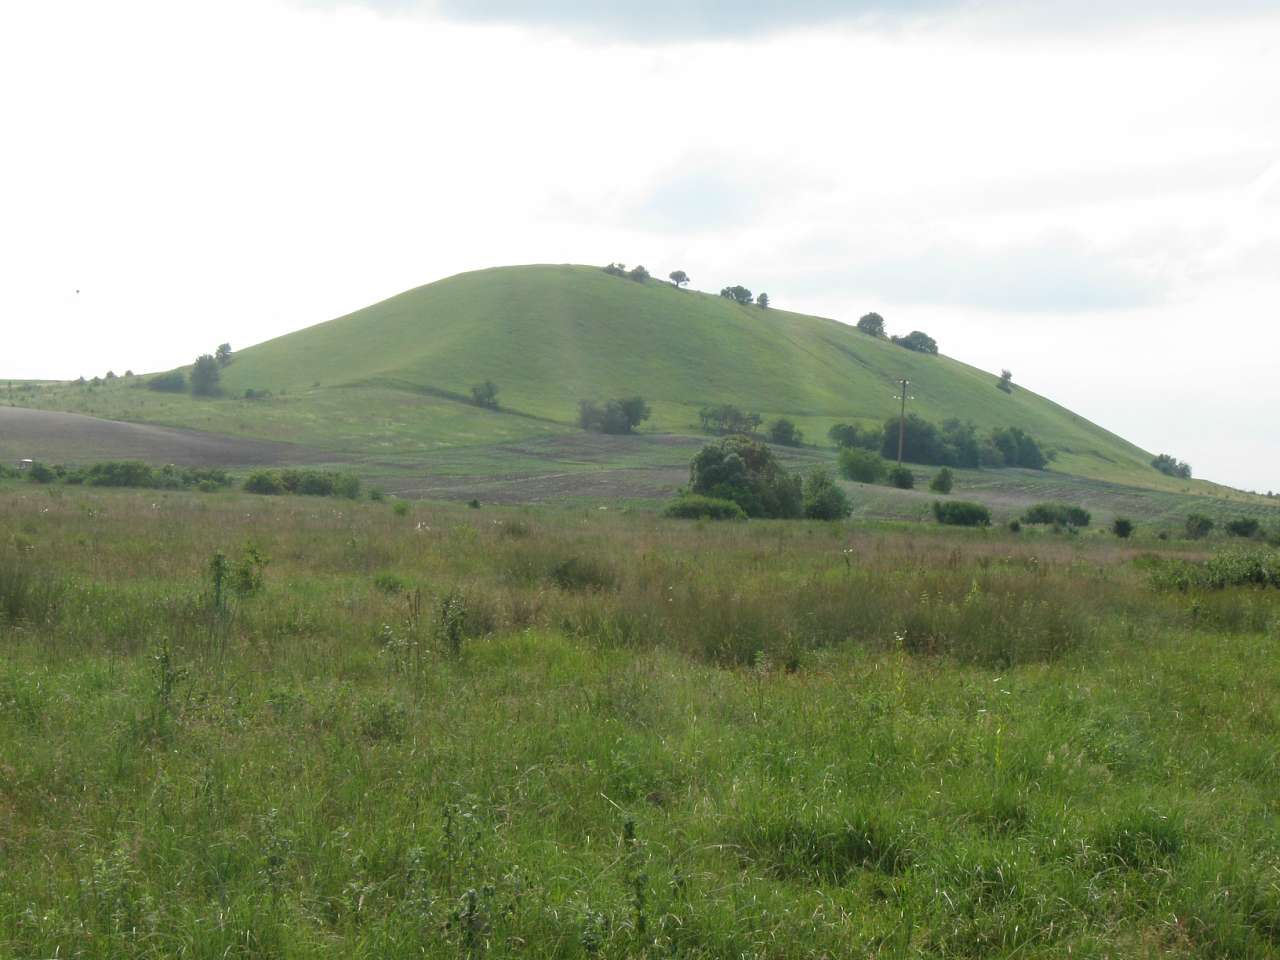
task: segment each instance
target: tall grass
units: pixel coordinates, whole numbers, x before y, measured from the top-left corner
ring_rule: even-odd
[[[53,497],[24,489],[0,498],[0,956],[913,957],[1271,957],[1280,951],[1280,848],[1274,833],[1280,591],[1260,586],[1158,590],[1136,550],[1115,541],[974,531],[795,524],[696,525],[591,510],[475,511],[422,505],[402,517],[386,504],[90,491]],[[262,582],[213,608],[210,559],[220,550],[233,571],[252,540]]]

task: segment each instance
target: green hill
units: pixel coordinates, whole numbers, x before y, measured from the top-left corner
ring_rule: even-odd
[[[68,385],[38,390],[27,403],[108,417],[300,443],[347,454],[420,458],[445,449],[468,448],[572,433],[579,399],[640,394],[655,411],[646,432],[696,434],[700,407],[722,402],[797,421],[811,441],[825,443],[826,430],[836,422],[878,423],[895,414],[896,378],[911,379],[911,410],[932,421],[958,416],[984,428],[1018,425],[1058,452],[1053,471],[1158,489],[1187,491],[1190,484],[1161,475],[1149,466],[1151,454],[1019,385],[1009,395],[996,389],[996,376],[948,358],[914,353],[833,320],[736,303],[653,280],[642,284],[587,266],[501,267],[462,274],[403,293],[354,313],[239,351],[223,375],[224,396],[213,400],[158,393],[119,381],[95,389]],[[488,411],[465,402],[472,385],[487,379],[499,384],[501,411]],[[266,399],[244,399],[247,390],[271,395]]]

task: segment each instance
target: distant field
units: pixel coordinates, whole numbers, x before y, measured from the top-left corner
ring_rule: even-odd
[[[1280,956],[1280,841],[1275,827],[1280,724],[1280,589],[1163,590],[1152,576],[1166,564],[1204,561],[1225,545],[869,523],[689,523],[579,506],[507,508],[51,487],[8,480],[0,494],[0,957],[197,957],[724,958],[1267,958]]]

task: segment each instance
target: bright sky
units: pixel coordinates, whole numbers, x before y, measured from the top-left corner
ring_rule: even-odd
[[[769,292],[774,305],[849,321],[876,309],[893,332],[925,329],[948,355],[998,371],[1144,446],[1191,462],[1198,476],[1257,489],[1280,489],[1280,13],[1269,2],[986,2],[854,0],[743,4],[729,0],[626,2],[482,0],[82,0],[0,4],[0,377],[56,378],[172,367],[226,340],[240,348],[465,269],[525,262],[642,263],[658,276],[683,267],[701,290],[737,283]]]

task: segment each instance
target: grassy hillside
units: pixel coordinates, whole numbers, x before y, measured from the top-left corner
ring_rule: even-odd
[[[304,444],[347,453],[417,457],[447,448],[480,446],[573,431],[578,400],[632,394],[646,396],[655,411],[645,430],[666,433],[696,433],[700,407],[722,402],[797,421],[811,440],[825,443],[826,429],[840,421],[879,422],[895,413],[895,378],[911,378],[912,410],[933,421],[959,416],[984,428],[1019,425],[1059,452],[1052,469],[1063,473],[1178,492],[1212,488],[1162,476],[1149,466],[1150,454],[1019,385],[1010,395],[995,389],[996,376],[948,358],[916,354],[835,321],[774,309],[766,310],[652,281],[644,285],[585,266],[502,267],[464,274],[411,290],[362,310],[240,351],[223,376],[224,398],[209,400],[155,393],[120,380],[100,387],[42,387],[10,394],[13,402]],[[502,411],[485,411],[464,402],[472,385],[487,378],[500,385]],[[269,400],[245,400],[249,389],[270,392]]]

